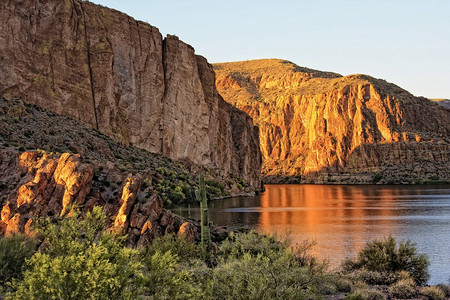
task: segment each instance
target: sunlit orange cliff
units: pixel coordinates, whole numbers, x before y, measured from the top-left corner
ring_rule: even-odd
[[[450,111],[422,97],[416,97],[405,90],[391,83],[365,75],[342,76],[334,73],[318,71],[298,66],[291,62],[277,59],[257,60],[214,64],[217,88],[226,101],[249,114],[260,129],[260,144],[263,158],[262,173],[268,182],[280,181],[280,176],[287,176],[300,182],[331,183],[413,183],[450,180],[449,170],[450,134]]]

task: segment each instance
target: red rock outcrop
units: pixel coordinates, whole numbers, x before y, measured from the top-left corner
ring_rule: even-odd
[[[153,239],[166,233],[183,234],[190,240],[195,240],[197,233],[196,226],[163,208],[162,198],[152,192],[150,188],[141,189],[142,178],[141,174],[131,175],[124,179],[122,194],[117,194],[113,200],[105,196],[108,191],[104,193],[92,188],[94,181],[94,167],[89,163],[84,163],[82,158],[78,155],[64,153],[60,157],[34,152],[25,152],[21,153],[15,150],[0,149],[0,198],[2,204],[0,226],[0,235],[22,232],[33,234],[31,225],[35,217],[58,217],[67,214],[74,205],[81,208],[83,212],[97,205],[103,206],[111,222],[107,225],[113,230],[128,234],[128,240],[131,245],[144,245]]]
[[[229,63],[215,64],[217,88],[226,101],[249,114],[260,128],[260,139],[263,162],[262,170],[263,176],[301,176],[301,181],[322,183],[327,182],[370,183],[376,174],[381,174],[382,178],[377,178],[378,182],[413,183],[425,179],[450,181],[450,112],[424,98],[416,97],[391,83],[364,75],[342,76],[338,74],[317,71],[297,66],[287,61],[269,59]]]
[[[257,191],[261,188],[260,171],[261,157],[259,149],[258,131],[248,116],[226,103],[216,91],[214,70],[203,57],[195,55],[194,49],[174,36],[169,36],[163,39],[157,28],[131,18],[123,13],[80,0],[1,0],[0,5],[0,94],[8,98],[19,97],[24,101],[74,118],[121,142],[134,145],[155,153],[160,153],[175,160],[184,160],[219,171],[226,176],[233,174],[245,180]]]

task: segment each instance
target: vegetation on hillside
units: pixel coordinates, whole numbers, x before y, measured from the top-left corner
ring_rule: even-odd
[[[122,182],[118,182],[117,177],[125,178],[130,173],[143,175],[145,188],[151,186],[155,192],[161,196],[166,205],[196,201],[194,192],[198,185],[198,174],[203,171],[207,179],[207,194],[210,199],[230,196],[231,193],[240,194],[252,193],[251,188],[240,178],[231,174],[225,176],[207,168],[203,169],[188,162],[177,162],[158,154],[152,153],[136,147],[118,142],[102,134],[96,130],[88,128],[76,120],[44,110],[34,105],[26,104],[18,100],[10,100],[0,97],[0,148],[12,148],[18,151],[36,151],[41,154],[45,153],[57,157],[66,152],[80,154],[84,157],[84,161],[93,165],[95,170],[94,182],[92,191],[108,192],[108,194],[119,193]],[[110,179],[104,167],[109,164],[120,175]]]

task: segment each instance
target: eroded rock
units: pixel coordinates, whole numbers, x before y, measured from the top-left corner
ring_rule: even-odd
[[[215,64],[215,70],[217,74],[216,85],[225,100],[249,114],[259,127],[261,148],[263,159],[262,172],[263,176],[301,176],[302,182],[329,183],[370,183],[375,173],[384,173],[384,178],[378,182],[386,182],[392,180],[397,183],[402,183],[404,175],[417,168],[424,172],[424,176],[408,177],[404,179],[410,182],[426,178],[436,178],[450,181],[450,159],[450,111],[440,107],[427,99],[414,96],[393,84],[364,75],[352,75],[344,77],[338,74],[313,70],[297,66],[287,61],[269,59],[231,63]],[[432,172],[430,165],[437,170]]]
[[[106,225],[111,229],[128,235],[128,241],[131,246],[145,245],[155,238],[167,233],[178,233],[183,223],[182,232],[188,231],[187,236],[191,241],[195,236],[192,225],[185,220],[167,210],[163,209],[163,203],[160,197],[147,189],[145,193],[141,190],[142,176],[138,174],[129,174],[124,180],[121,193],[116,195],[114,199],[102,199],[108,192],[102,193],[93,188],[94,182],[94,167],[89,163],[85,163],[80,155],[65,153],[59,156],[34,152],[20,152],[9,149],[0,149],[0,169],[5,171],[0,175],[0,184],[10,181],[11,185],[0,191],[1,206],[0,235],[7,235],[20,232],[30,235],[36,234],[32,225],[35,217],[61,217],[69,214],[73,205],[81,209],[82,215],[88,210],[95,206],[103,206],[110,222]]]

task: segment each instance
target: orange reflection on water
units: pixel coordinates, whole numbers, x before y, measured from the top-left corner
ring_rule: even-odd
[[[263,232],[271,232],[276,231],[280,233],[290,231],[294,243],[298,243],[307,239],[313,240],[317,243],[312,252],[316,257],[329,259],[332,266],[335,266],[345,258],[353,256],[365,245],[366,241],[390,235],[396,235],[395,226],[392,226],[393,218],[399,211],[395,206],[395,197],[403,192],[390,189],[375,189],[365,186],[274,185],[267,185],[266,190],[261,197],[260,215],[258,229]]]

